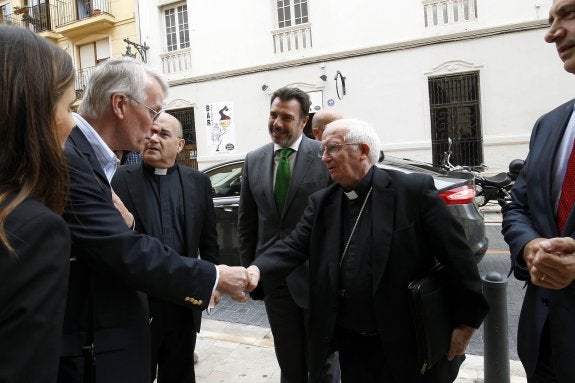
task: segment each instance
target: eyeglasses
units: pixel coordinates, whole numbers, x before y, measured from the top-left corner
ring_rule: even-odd
[[[321,145],[318,152],[318,157],[322,158],[324,154],[324,151],[329,156],[331,156],[340,151],[347,145],[361,145],[361,143],[345,143],[337,144],[333,143],[335,144],[329,144],[325,146]]]
[[[145,107],[149,111],[151,119],[153,124],[159,116],[163,111],[164,110],[157,111],[150,107],[144,103],[138,100],[130,95],[126,94],[125,96],[130,99],[139,104]]]

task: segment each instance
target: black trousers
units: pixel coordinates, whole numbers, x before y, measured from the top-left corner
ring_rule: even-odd
[[[157,373],[157,383],[195,383],[195,375],[193,355],[196,343],[196,333],[194,323],[187,323],[183,322],[177,318],[173,318],[173,312],[170,312],[171,315],[165,315],[166,311],[159,309],[162,305],[155,301],[153,311],[152,309],[153,319],[151,326],[151,383],[156,377]],[[166,306],[172,303],[163,302]]]
[[[539,350],[539,355],[535,372],[533,376],[527,378],[527,383],[557,383],[558,381],[555,374],[555,368],[553,362],[552,350],[550,340],[550,333],[548,321],[546,321],[541,335]]]
[[[339,351],[339,357],[342,383],[367,383],[394,382],[393,376],[391,375],[384,356],[382,343],[378,334],[362,334],[337,326],[335,333],[335,345]]]
[[[304,383],[308,381],[308,370],[309,314],[308,310],[303,309],[296,304],[289,292],[287,286],[282,286],[269,293],[265,300],[265,306],[273,336],[276,355],[281,371],[281,383]],[[322,379],[322,383],[340,383],[340,376],[338,356],[336,352],[328,357],[324,367],[325,373]]]

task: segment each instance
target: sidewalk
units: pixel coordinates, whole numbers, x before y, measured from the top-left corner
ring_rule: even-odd
[[[196,350],[199,356],[199,360],[195,367],[197,383],[277,383],[280,379],[280,373],[275,356],[270,328],[228,322],[203,318],[202,323],[202,329],[198,336]],[[483,356],[468,355],[462,366],[456,383],[483,383]],[[526,383],[525,374],[519,361],[510,361],[511,383]]]
[[[483,213],[485,222],[487,224],[499,224],[500,226],[502,219],[501,210],[500,206],[496,205],[489,204],[478,209]]]

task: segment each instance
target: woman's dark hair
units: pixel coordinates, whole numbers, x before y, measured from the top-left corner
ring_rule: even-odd
[[[0,25],[0,141],[3,145],[0,153],[0,243],[11,250],[4,227],[7,216],[27,198],[32,198],[44,204],[58,214],[62,213],[66,202],[68,178],[66,162],[57,134],[55,115],[57,103],[65,91],[75,81],[75,71],[70,56],[61,48],[26,29],[7,25]]]

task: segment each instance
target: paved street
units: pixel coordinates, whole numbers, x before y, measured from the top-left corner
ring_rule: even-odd
[[[197,383],[277,383],[280,379],[280,371],[276,360],[269,328],[209,319],[205,319],[202,325],[202,331],[199,335],[196,349],[199,355],[199,362],[195,367]],[[484,361],[482,356],[468,354],[466,360],[462,365],[455,383],[482,383],[484,376]],[[526,383],[525,374],[519,361],[510,360],[509,383]]]
[[[196,368],[197,383],[206,383],[275,382],[279,381],[279,370],[273,348],[273,340],[263,304],[259,301],[249,301],[243,305],[225,297],[209,317],[204,311],[204,319],[201,332],[198,337],[197,350],[200,358]],[[523,296],[523,284],[512,277],[508,281],[507,291],[508,335],[511,383],[526,383],[525,374],[516,352],[516,337],[517,323]],[[490,249],[478,267],[482,278],[487,272],[495,271],[506,278],[510,265],[509,253],[500,233],[500,217],[497,212],[486,213],[487,235],[490,241]],[[484,366],[483,351],[483,329],[479,329],[475,335],[468,349],[468,354],[455,383],[483,383]]]
[[[204,311],[204,318],[215,320],[270,328],[262,301],[249,301],[244,304],[237,303],[226,296],[209,317]],[[500,233],[500,217],[496,214],[488,214],[486,218],[489,221],[486,226],[487,236],[490,241],[490,249],[478,267],[482,278],[490,271],[495,271],[506,278],[510,267],[510,259],[508,249]],[[518,360],[516,349],[516,341],[517,325],[523,297],[523,283],[510,277],[508,281],[507,292],[508,332],[509,354],[510,359]],[[468,350],[469,354],[476,355],[483,355],[483,327],[474,336]]]

